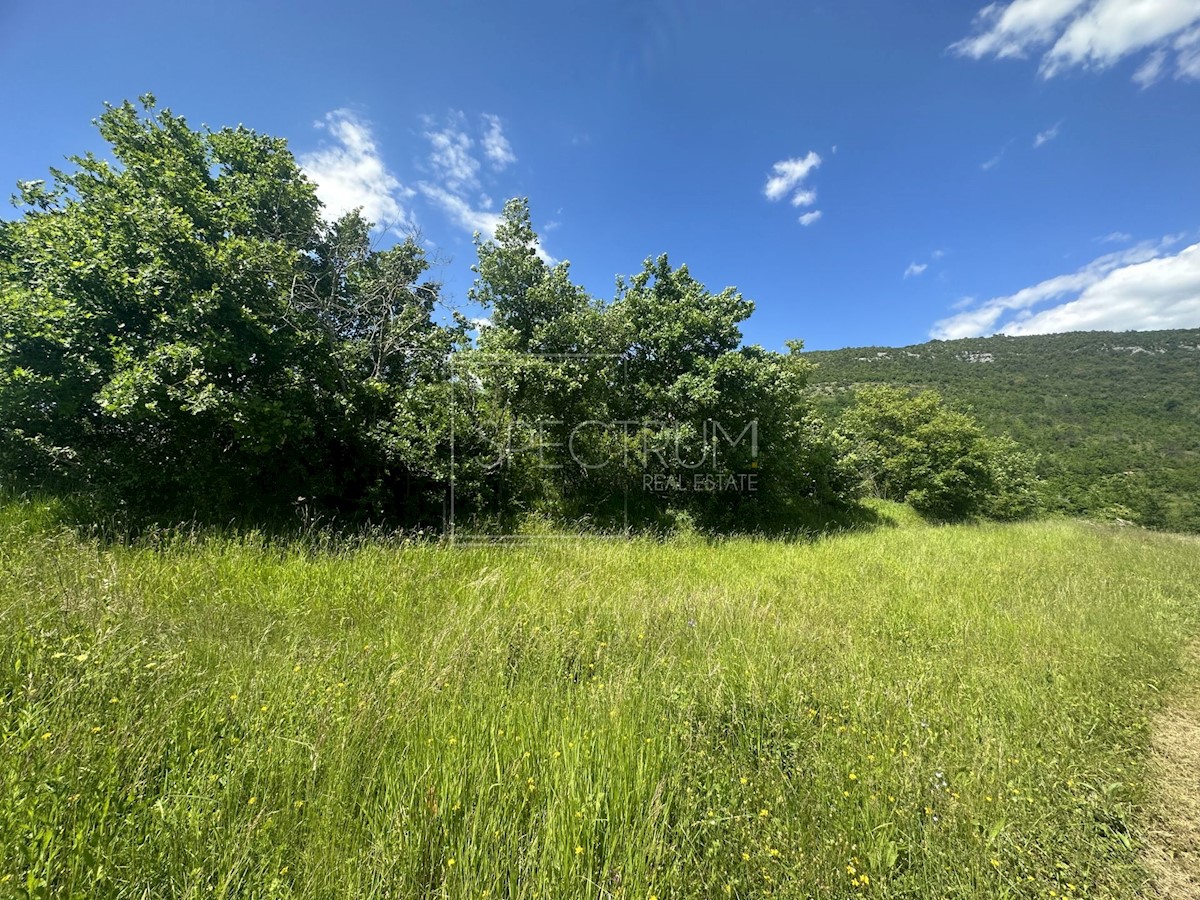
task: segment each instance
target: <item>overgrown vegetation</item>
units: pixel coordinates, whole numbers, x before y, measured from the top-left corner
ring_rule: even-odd
[[[951,403],[890,368],[852,378],[861,360],[822,353],[824,400],[814,401],[812,355],[744,345],[741,328],[754,306],[733,287],[715,293],[664,255],[648,258],[609,301],[591,297],[540,255],[526,200],[510,200],[493,240],[478,236],[473,298],[490,316],[479,330],[443,301],[415,238],[381,250],[358,213],[330,223],[284,142],[243,129],[196,130],[149,98],[107,109],[98,122],[113,160],[83,157],[45,183],[21,185],[22,218],[0,225],[0,482],[29,492],[0,504],[0,895],[26,897],[437,897],[568,898],[1136,896],[1142,886],[1136,816],[1145,790],[1146,726],[1200,622],[1200,558],[1191,539],[1063,522],[932,526],[926,520],[1023,519],[1051,504],[1075,512],[1134,513],[1105,493],[1102,507],[1061,499],[1105,488],[1039,438],[1030,454],[997,430],[1037,436],[1038,426],[981,402],[982,423],[964,411],[958,380],[939,385]],[[1180,466],[1142,522],[1190,527],[1191,426],[1178,427]],[[452,504],[461,527],[523,532],[521,546],[422,540],[445,524]],[[720,533],[810,533],[832,522],[876,527],[820,541],[717,538]],[[1193,412],[1194,379],[1178,378],[1163,408]]]
[[[1042,495],[1049,509],[1100,519],[1121,519],[1150,527],[1200,532],[1200,329],[1170,331],[1114,333],[1096,332],[1017,337],[1005,336],[929,343],[900,348],[875,347],[804,353],[805,359],[819,364],[810,379],[820,413],[831,418],[852,403],[856,390],[876,384],[938,391],[955,410],[970,410],[992,436],[1008,434],[1037,456],[1037,472],[1045,482]]]
[[[1196,628],[1200,558],[1191,540],[1059,522],[1001,526],[889,528],[808,544],[739,540],[708,544],[582,541],[513,548],[367,544],[353,548],[163,534],[137,545],[102,543],[55,530],[51,509],[9,504],[0,520],[0,894],[21,897],[587,897],[1134,897],[1142,883],[1135,816],[1144,794],[1147,719],[1178,672],[1181,647]]]
[[[108,108],[97,123],[114,159],[74,158],[72,172],[53,170],[53,184],[22,183],[23,218],[4,226],[0,266],[3,302],[0,306],[0,432],[6,470],[94,502],[99,512],[177,518],[270,518],[301,497],[318,508],[349,513],[387,506],[422,521],[445,476],[445,398],[444,356],[462,342],[462,327],[433,322],[437,285],[420,281],[427,267],[422,250],[411,240],[383,252],[370,249],[367,224],[356,214],[332,224],[322,221],[314,189],[282,141],[241,128],[198,132],[145,97],[145,117],[131,104]]]
[[[937,394],[927,391],[914,396],[899,388],[877,387],[858,391],[853,405],[841,416],[840,424],[850,441],[849,464],[863,475],[877,496],[909,503],[915,509],[931,517],[948,520],[961,519],[976,515],[1008,520],[1028,517],[1039,509],[1033,457],[1021,452],[1010,438],[989,438],[970,416],[947,409]]]
[[[107,109],[97,122],[113,158],[74,157],[72,171],[52,170],[53,181],[20,184],[21,218],[0,228],[0,466],[11,488],[49,490],[82,506],[81,518],[126,523],[196,521],[288,526],[303,516],[438,530],[454,516],[468,528],[512,530],[534,518],[596,530],[800,531],[846,518],[878,459],[862,451],[876,439],[862,430],[871,418],[856,418],[845,435],[814,412],[806,386],[813,370],[796,340],[784,354],[744,345],[741,328],[754,306],[733,287],[714,293],[665,255],[652,257],[605,302],[572,283],[568,263],[550,265],[540,255],[526,200],[510,200],[493,240],[478,236],[473,298],[491,317],[476,338],[466,317],[445,307],[421,247],[413,238],[384,250],[372,246],[371,226],[355,213],[327,223],[314,190],[282,140],[238,129],[196,130],[148,97]],[[941,416],[915,439],[924,481],[901,492],[934,516],[1016,515],[1017,507],[990,496],[1026,472],[1005,446],[949,437]],[[960,438],[976,426],[956,419]]]

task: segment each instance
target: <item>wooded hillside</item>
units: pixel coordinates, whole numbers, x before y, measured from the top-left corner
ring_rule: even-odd
[[[1019,337],[1007,336],[931,342],[899,348],[870,347],[805,353],[805,359],[819,364],[810,381],[827,413],[849,406],[855,385],[885,384],[937,390],[952,406],[969,407],[989,432],[1006,433],[1041,455],[1039,465],[1049,506],[1074,514],[1131,520],[1143,525],[1200,532],[1200,329],[1151,332],[1087,332]]]

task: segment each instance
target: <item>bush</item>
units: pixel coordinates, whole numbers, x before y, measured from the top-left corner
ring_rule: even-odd
[[[928,391],[917,394],[893,387],[874,387],[858,392],[854,405],[843,414],[840,425],[851,446],[847,459],[858,471],[868,491],[884,499],[907,502],[924,515],[934,519],[953,520],[977,515],[1000,519],[1015,519],[1030,516],[1039,509],[1035,460],[1019,449],[1010,438],[989,438],[971,416],[945,408],[938,394]]]

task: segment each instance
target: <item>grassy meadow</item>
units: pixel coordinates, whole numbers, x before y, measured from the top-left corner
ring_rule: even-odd
[[[1200,543],[1190,539],[1058,521],[1002,526],[925,527],[890,509],[893,526],[811,542],[559,541],[529,546],[452,548],[381,541],[353,544],[277,543],[254,537],[171,537],[114,545],[60,529],[41,506],[12,503],[0,510],[0,897],[501,898],[1136,897],[1145,881],[1137,859],[1149,718],[1177,683],[1184,649],[1200,623]]]

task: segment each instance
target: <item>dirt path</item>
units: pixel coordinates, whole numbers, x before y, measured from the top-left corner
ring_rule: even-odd
[[[1152,877],[1149,896],[1172,900],[1200,900],[1200,645],[1193,645],[1186,661],[1185,689],[1154,719],[1150,762],[1153,781],[1143,861]]]

